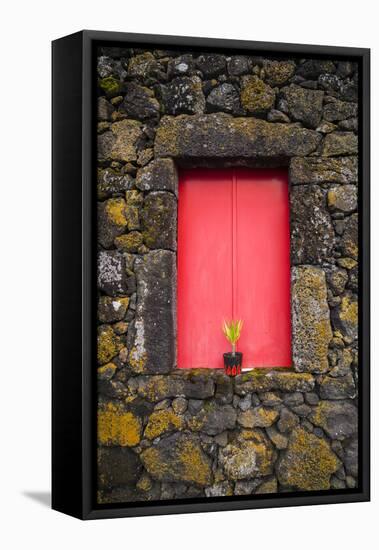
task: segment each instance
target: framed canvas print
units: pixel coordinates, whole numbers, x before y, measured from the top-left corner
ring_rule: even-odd
[[[364,49],[84,31],[53,42],[53,508],[83,519],[363,501],[369,500],[369,50]]]

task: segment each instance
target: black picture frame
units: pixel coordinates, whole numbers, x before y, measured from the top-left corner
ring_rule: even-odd
[[[52,170],[53,249],[52,372],[52,508],[81,519],[90,519],[182,513],[368,501],[370,497],[370,50],[361,48],[307,45],[107,32],[85,30],[52,42],[53,79]],[[146,46],[241,52],[248,50],[268,54],[355,60],[360,66],[359,123],[359,340],[360,377],[359,398],[359,459],[360,481],[358,488],[304,493],[283,493],[240,497],[192,499],[100,506],[95,505],[95,475],[94,458],[96,454],[96,378],[93,362],[96,346],[94,334],[96,281],[96,234],[95,199],[91,189],[95,167],[94,160],[95,147],[92,126],[95,114],[94,100],[95,48],[98,44]]]

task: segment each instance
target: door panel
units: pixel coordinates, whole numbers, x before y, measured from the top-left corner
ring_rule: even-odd
[[[190,170],[181,172],[179,184],[178,233],[178,368],[221,368],[223,364],[222,354],[230,348],[222,333],[221,326],[223,319],[240,318],[245,321],[238,349],[244,353],[243,367],[291,366],[289,224],[289,211],[287,173],[281,170],[260,170],[230,169],[226,170]]]

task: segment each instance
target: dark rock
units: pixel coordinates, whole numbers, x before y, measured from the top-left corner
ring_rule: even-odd
[[[358,123],[358,118],[351,118],[349,119],[340,121],[338,124],[338,128],[341,130],[346,131],[352,131],[357,134],[359,126]]]
[[[266,432],[270,439],[274,445],[278,450],[282,450],[286,448],[288,444],[288,438],[278,431],[275,426],[271,426],[267,428],[266,427]]]
[[[137,258],[135,262],[135,270],[137,281],[137,290],[138,298],[135,322],[135,334],[134,341],[129,354],[129,363],[134,372],[166,373],[171,371],[175,364],[175,317],[176,313],[175,304],[176,259],[175,254],[169,251],[160,250],[149,253],[142,257]]]
[[[292,412],[286,408],[282,408],[280,413],[280,417],[277,423],[278,430],[282,433],[289,433],[299,424],[299,420],[297,416]]]
[[[298,392],[295,392],[284,396],[283,400],[285,405],[289,407],[293,407],[298,405],[302,405],[304,402],[304,398],[302,393]]]
[[[290,121],[289,117],[284,113],[280,111],[275,109],[271,109],[267,116],[267,120],[270,122],[276,122],[289,123]]]
[[[216,388],[215,399],[218,403],[222,404],[231,403],[233,398],[233,382],[231,378],[223,373],[219,373],[215,376]]]
[[[130,175],[124,174],[120,174],[111,169],[108,168],[103,170],[101,169],[98,170],[97,179],[97,193],[98,199],[102,200],[108,198],[112,195],[120,195],[125,193],[125,191],[131,187],[133,180]]]
[[[349,292],[343,296],[341,302],[332,312],[332,318],[334,326],[344,334],[347,337],[352,340],[358,339],[358,300],[355,294]]]
[[[115,138],[111,131],[107,131],[97,136],[97,158],[99,162],[109,159],[112,151],[112,148],[115,142]]]
[[[176,231],[177,209],[177,202],[175,197],[172,193],[157,191],[159,192],[151,192],[145,199],[141,215],[142,229],[145,244],[152,249],[165,249],[176,250]]]
[[[213,479],[210,461],[202,450],[199,440],[196,436],[186,434],[176,433],[162,439],[155,445],[145,450],[141,453],[140,457],[148,473],[155,479],[166,482],[182,482],[192,484],[199,486],[207,486],[211,484]]]
[[[285,61],[265,60],[263,65],[265,77],[264,78],[267,83],[272,87],[281,86],[287,82],[293,75],[295,71],[296,66],[294,62],[290,61]]]
[[[98,242],[105,248],[110,248],[113,244],[115,238],[124,233],[127,225],[126,212],[126,204],[124,199],[120,198],[112,198],[104,202],[98,204],[98,214],[97,218],[98,224]]]
[[[341,248],[343,255],[347,256],[356,260],[358,259],[358,214],[353,214],[346,218],[343,236],[341,240]]]
[[[100,78],[104,79],[108,77],[113,76],[120,80],[124,80],[127,73],[123,66],[122,60],[115,60],[108,56],[99,56],[97,59],[97,72]]]
[[[261,369],[264,370],[259,372],[251,371],[235,377],[235,392],[239,395],[243,396],[251,392],[263,392],[277,390],[286,392],[301,391],[311,391],[314,387],[314,380],[312,375],[306,373],[282,372],[277,372],[273,371],[265,372],[265,369]]]
[[[209,435],[215,435],[227,430],[233,429],[235,427],[237,416],[235,409],[230,405],[219,405],[216,403],[208,402],[196,416],[194,416],[188,420],[188,426],[193,431],[200,431]]]
[[[293,264],[319,264],[330,257],[335,242],[335,238],[333,226],[330,215],[326,207],[326,193],[323,189],[316,185],[294,186],[290,192],[291,214],[291,258]]]
[[[154,160],[137,172],[136,182],[136,187],[144,191],[170,191],[177,195],[178,181],[178,174],[175,165],[171,159],[163,158]]]
[[[114,108],[112,105],[107,99],[103,97],[99,97],[98,100],[97,110],[97,114],[98,120],[103,121],[107,121],[111,120],[111,116],[114,110]]]
[[[116,251],[100,251],[98,254],[98,288],[110,296],[124,295],[129,293],[125,259],[123,255]]]
[[[270,426],[278,419],[279,413],[275,409],[258,406],[239,413],[238,418],[238,423],[245,428],[253,428],[255,427],[266,428]]]
[[[314,392],[306,392],[305,395],[305,401],[310,405],[317,405],[319,401],[319,396]]]
[[[233,85],[229,83],[224,83],[219,86],[213,89],[208,96],[206,102],[207,108],[209,112],[215,112],[222,111],[228,113],[237,114],[241,114],[241,109],[239,97],[239,93]]]
[[[131,484],[136,483],[141,473],[143,467],[138,455],[128,448],[119,448],[102,448],[98,450],[98,481],[100,486],[104,488],[111,488],[118,485]]]
[[[316,149],[322,136],[311,130],[304,129],[292,124],[271,123],[253,118],[234,118],[229,115],[221,113],[217,114],[171,117],[163,117],[157,131],[155,143],[155,154],[159,157],[169,156],[173,158],[222,158],[235,157],[240,158],[249,157],[277,157],[304,156],[309,154]]]
[[[217,54],[205,54],[200,56],[195,60],[196,66],[202,73],[205,78],[212,78],[226,71],[226,61],[224,56]]]
[[[319,268],[310,266],[292,267],[292,351],[295,370],[303,372],[325,372],[328,368],[328,347],[332,337],[329,309],[327,302],[327,294],[325,276],[324,272]]]
[[[247,76],[243,76],[241,84],[241,93],[240,97],[242,106],[248,113],[258,115],[264,114],[274,106],[275,100],[275,91],[262,80],[255,75],[251,75]]]
[[[338,75],[334,74],[330,74],[326,73],[319,76],[318,81],[320,87],[331,95],[341,95],[344,86],[343,81]]]
[[[140,248],[143,243],[143,238],[142,234],[136,231],[131,231],[131,232],[119,236],[114,239],[114,243],[117,248],[124,252],[131,253],[137,253],[140,249]]]
[[[124,99],[119,108],[120,111],[128,114],[132,118],[143,120],[148,118],[155,117],[159,114],[159,103],[153,96],[153,94],[150,89],[141,86],[133,82],[128,82],[125,86],[125,94]]]
[[[358,182],[358,165],[356,157],[347,157],[335,159],[317,158],[306,158],[294,157],[290,163],[290,179],[292,184],[308,184],[331,183],[339,183],[346,184]]]
[[[168,66],[168,73],[169,77],[182,76],[188,76],[192,74],[194,66],[193,59],[192,55],[188,54],[189,55],[182,55],[173,59],[169,61]]]
[[[140,122],[135,120],[122,120],[111,124],[111,131],[106,132],[98,137],[98,156],[99,160],[109,160],[121,162],[131,162],[137,160],[137,154],[136,145],[142,134]]]
[[[347,473],[355,477],[359,476],[358,475],[359,464],[358,463],[358,454],[359,448],[357,439],[353,439],[353,440],[349,442],[345,449],[344,459],[344,463]]]
[[[162,101],[164,108],[164,113],[169,114],[176,115],[184,113],[189,114],[198,114],[203,112],[205,107],[205,100],[202,89],[201,80],[195,76],[193,77],[186,77],[176,78],[168,84],[161,87]]]
[[[244,56],[232,56],[227,62],[228,73],[232,76],[239,76],[250,73],[251,68],[251,62],[249,58]]]
[[[288,447],[279,459],[277,467],[277,474],[280,485],[289,486],[299,490],[309,491],[312,490],[324,490],[330,488],[330,478],[333,473],[337,471],[341,464],[338,458],[332,451],[326,441],[317,437],[301,428],[297,428],[290,436]]]
[[[137,78],[144,81],[150,78],[156,78],[159,74],[160,68],[159,64],[151,52],[145,52],[130,58],[128,65],[128,76]]]
[[[113,298],[105,296],[100,296],[98,303],[98,318],[100,322],[105,323],[110,323],[120,321],[124,318],[128,307],[129,301],[129,297],[119,298]]]
[[[342,294],[345,288],[346,284],[348,280],[348,275],[346,270],[334,266],[325,270],[326,278],[328,285],[332,290],[335,295]]]
[[[332,61],[322,60],[307,60],[302,64],[297,67],[296,74],[301,76],[307,79],[312,79],[316,78],[323,73],[331,73],[335,72],[335,66]]]
[[[356,64],[348,61],[339,61],[337,67],[337,73],[339,77],[345,78],[352,75],[351,74],[356,70]]]
[[[326,105],[324,108],[323,115],[324,119],[331,122],[344,120],[348,118],[357,116],[358,109],[358,105],[350,102],[346,102],[335,100]]]
[[[356,390],[353,378],[351,374],[342,377],[334,378],[327,376],[323,378],[320,382],[320,395],[321,399],[341,399],[354,398],[356,394]]]
[[[327,197],[328,201],[328,205],[331,210],[338,210],[346,213],[350,213],[357,209],[357,187],[354,185],[344,185],[342,186],[334,186],[329,189]]]
[[[350,155],[358,153],[358,139],[356,135],[352,132],[334,132],[329,134],[324,138],[323,149],[323,156],[327,157],[345,155]]]
[[[315,128],[317,127],[321,119],[322,114],[323,100],[324,93],[318,90],[316,91],[303,89],[302,87],[293,84],[280,90],[288,106],[288,111],[291,118],[296,121],[302,122],[306,127]]]
[[[313,424],[322,428],[331,439],[343,440],[356,434],[358,429],[358,415],[356,407],[350,401],[320,401],[317,406],[311,414],[309,418]]]

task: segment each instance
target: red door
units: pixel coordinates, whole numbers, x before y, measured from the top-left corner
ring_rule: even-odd
[[[237,347],[243,354],[243,367],[260,367],[291,366],[289,224],[289,208],[287,174],[284,170],[250,170],[240,169],[212,170],[199,169],[184,171],[180,174],[179,189],[178,230],[178,368],[221,368],[223,364],[223,353],[230,350],[221,330],[222,320],[241,318],[244,322],[242,335]]]

